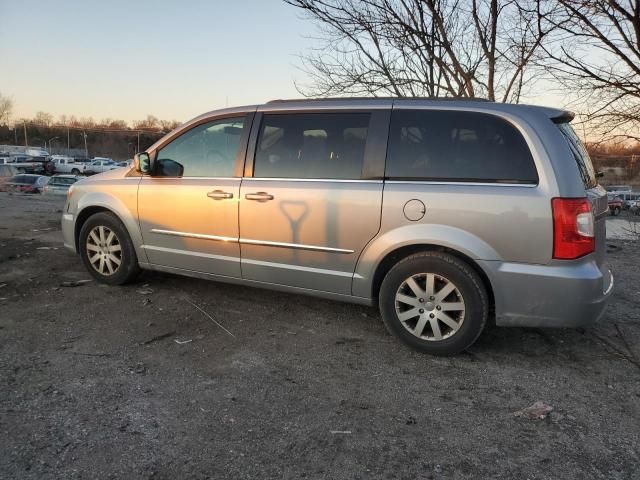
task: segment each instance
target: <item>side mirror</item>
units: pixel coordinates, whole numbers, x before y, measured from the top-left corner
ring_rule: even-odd
[[[148,153],[144,152],[134,155],[134,164],[136,171],[137,171],[143,174],[149,174],[151,170],[151,162]]]

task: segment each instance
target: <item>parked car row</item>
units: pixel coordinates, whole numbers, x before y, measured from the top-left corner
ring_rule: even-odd
[[[55,155],[47,157],[33,157],[26,155],[12,155],[5,153],[0,153],[0,165],[10,165],[16,168],[19,173],[50,175],[57,173],[66,173],[76,175],[92,175],[116,169],[130,166],[131,160],[120,162],[116,162],[110,158],[102,157],[96,157],[92,159],[82,159],[59,155]]]
[[[27,193],[51,195],[66,195],[70,187],[83,177],[73,175],[56,175],[49,177],[44,175],[16,173],[15,167],[4,165],[0,165],[0,191],[6,191],[20,193]],[[8,171],[13,176],[5,175]],[[9,167],[8,169],[3,167]]]

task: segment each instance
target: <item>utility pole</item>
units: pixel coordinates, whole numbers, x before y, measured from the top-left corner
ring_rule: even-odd
[[[88,159],[88,153],[87,140],[87,136],[86,132],[83,131],[84,142],[85,146],[85,155]]]
[[[28,139],[27,132],[26,121],[23,120],[24,131],[25,137],[25,147],[28,147]]]
[[[18,141],[17,128],[18,128],[17,124],[14,123],[14,131],[15,139],[15,143],[16,147],[18,145]]]
[[[69,127],[67,127],[67,154],[69,154],[70,146],[70,138]]]
[[[137,149],[136,153],[139,153],[140,151],[140,133],[138,130],[137,137]]]

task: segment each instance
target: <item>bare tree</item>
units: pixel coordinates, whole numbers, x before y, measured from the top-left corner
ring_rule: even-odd
[[[557,6],[554,1],[537,0],[284,0],[289,4],[301,9],[318,26],[320,46],[310,54],[304,55],[302,67],[311,79],[311,85],[298,85],[298,89],[307,96],[360,95],[485,97],[491,100],[519,102],[525,87],[534,80],[532,66],[549,32],[558,23],[550,21]]]
[[[35,116],[33,120],[33,122],[39,125],[46,126],[50,126],[53,122],[54,116],[46,112],[40,111],[38,111]]]
[[[11,98],[4,96],[0,93],[0,125],[9,123],[8,122],[13,109],[13,101]]]
[[[160,122],[158,118],[152,115],[147,115],[146,119],[132,122],[135,129],[156,130],[160,130]]]
[[[554,41],[544,46],[547,54],[554,61],[546,67],[562,83],[565,88],[578,94],[578,104],[593,132],[605,137],[615,137],[640,140],[640,0],[557,0],[561,10],[555,19],[557,26],[554,36]]]
[[[160,120],[160,126],[163,131],[168,132],[178,127],[182,123],[175,120]]]

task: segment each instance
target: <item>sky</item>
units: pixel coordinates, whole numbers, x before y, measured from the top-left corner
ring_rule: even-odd
[[[38,111],[67,116],[120,119],[130,122],[153,115],[161,119],[184,121],[202,113],[222,107],[261,103],[272,99],[300,97],[293,82],[306,83],[305,74],[299,70],[299,56],[315,44],[310,38],[315,32],[314,24],[302,18],[299,11],[279,0],[61,0],[0,0],[0,93],[14,100],[13,118],[33,117]],[[543,94],[528,101],[553,105],[558,101]]]
[[[38,111],[46,111],[57,117],[62,114],[84,117],[123,119],[129,121],[143,118],[150,114],[162,119],[183,121],[207,111],[228,106],[261,103],[272,99],[298,97],[293,80],[304,81],[305,75],[297,67],[299,54],[313,43],[305,38],[313,32],[312,24],[301,19],[300,12],[278,0],[155,0],[62,0],[0,0],[0,93],[14,99],[14,118],[31,117]]]

